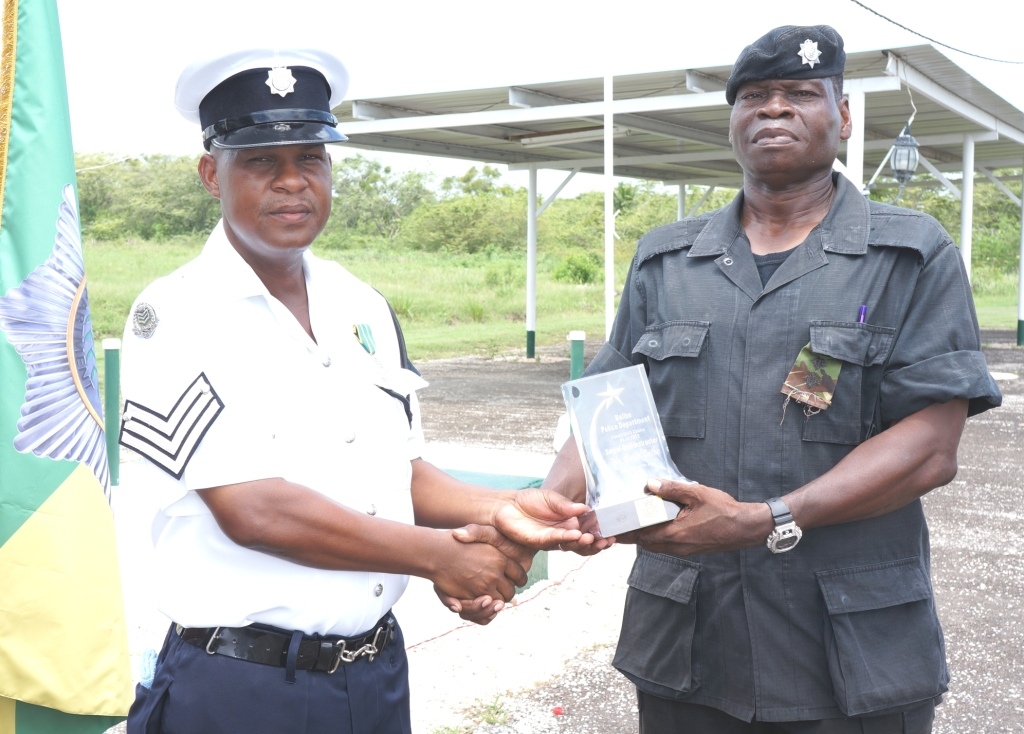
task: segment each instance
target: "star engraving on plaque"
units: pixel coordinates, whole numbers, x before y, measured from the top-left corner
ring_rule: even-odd
[[[624,405],[620,396],[624,389],[623,387],[613,388],[609,382],[604,392],[597,393],[599,397],[605,398],[600,407],[605,408],[609,407],[613,401],[617,402],[621,405]]]

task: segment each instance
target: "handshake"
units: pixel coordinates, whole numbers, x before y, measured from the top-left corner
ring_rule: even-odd
[[[515,587],[524,585],[537,550],[554,550],[575,551],[587,556],[612,545],[614,539],[595,538],[593,534],[580,532],[577,518],[587,510],[586,505],[572,501],[552,491],[543,489],[529,489],[507,493],[494,492],[489,524],[473,524],[451,530],[450,557],[438,559],[438,570],[432,577],[435,592],[445,605],[464,619],[480,624],[488,624],[515,595]]]

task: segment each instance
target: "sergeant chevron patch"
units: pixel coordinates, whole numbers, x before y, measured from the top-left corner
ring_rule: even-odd
[[[126,401],[122,419],[119,444],[140,454],[174,477],[180,479],[189,461],[206,432],[223,409],[224,405],[204,373],[200,373],[177,400],[166,416],[132,401]]]

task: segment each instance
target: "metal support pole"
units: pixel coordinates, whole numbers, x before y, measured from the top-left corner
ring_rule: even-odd
[[[963,178],[961,186],[961,226],[960,249],[968,277],[971,277],[972,253],[974,168],[975,150],[975,142],[973,136],[965,135],[963,146]]]
[[[715,191],[716,187],[713,185],[708,187],[701,199],[691,208],[687,216],[692,218],[696,213],[704,204],[710,196]]]
[[[537,168],[532,166],[529,170],[528,187],[527,259],[526,288],[527,292],[526,315],[526,358],[533,358],[535,354],[536,324],[537,246]]]
[[[111,487],[119,485],[119,449],[118,438],[120,426],[120,368],[119,364],[121,339],[110,338],[102,340],[102,347],[104,351],[104,426]]]
[[[1021,198],[1022,202],[1021,213],[1021,241],[1019,254],[1018,308],[1017,343],[1018,346],[1024,346],[1024,178],[1022,178],[1022,193]]]
[[[685,208],[686,202],[686,196],[687,192],[685,183],[678,184],[677,205],[677,221],[684,219],[686,210]]]
[[[609,338],[614,318],[614,291],[615,287],[614,266],[614,243],[615,227],[614,204],[614,159],[613,155],[614,135],[612,104],[613,104],[613,76],[607,73],[604,78],[604,180],[604,230],[605,286],[605,339]]]
[[[570,331],[567,337],[571,344],[570,351],[570,380],[575,380],[582,376],[584,369],[584,358],[585,332],[580,330]]]

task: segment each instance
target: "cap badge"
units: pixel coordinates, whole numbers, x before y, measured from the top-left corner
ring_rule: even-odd
[[[154,307],[147,303],[143,302],[139,302],[133,311],[132,316],[132,331],[134,335],[144,339],[149,339],[155,333],[159,320]]]
[[[800,46],[800,50],[798,54],[802,59],[802,64],[808,64],[812,70],[816,63],[820,63],[821,52],[818,48],[818,43],[807,38]]]
[[[272,93],[284,97],[293,92],[296,81],[288,67],[274,67],[269,70],[266,82]]]

